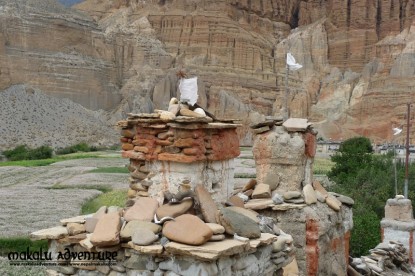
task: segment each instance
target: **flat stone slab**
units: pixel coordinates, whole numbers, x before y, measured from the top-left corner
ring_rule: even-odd
[[[251,249],[254,249],[258,247],[258,246],[267,245],[271,244],[272,243],[278,239],[279,238],[275,235],[268,233],[261,233],[261,237],[257,239],[253,239],[249,240],[249,242]]]
[[[160,114],[158,113],[141,113],[135,114],[131,113],[127,113],[128,118],[159,118],[160,116]]]
[[[66,227],[60,226],[56,226],[58,227],[47,228],[49,229],[44,229],[34,232],[33,231],[30,235],[30,239],[33,240],[38,240],[55,239],[59,239],[64,237],[68,235],[68,231]]]
[[[124,244],[122,244],[122,247],[127,247],[135,250],[141,253],[146,254],[161,254],[163,251],[163,246],[159,244],[144,246],[136,245],[132,241],[128,242],[127,246]]]
[[[173,121],[181,123],[208,123],[213,122],[213,119],[209,117],[193,117],[181,116],[177,116]]]
[[[284,203],[282,204],[276,205],[272,207],[272,210],[281,211],[285,211],[291,209],[301,209],[307,206],[306,204],[294,204]]]
[[[186,256],[191,256],[197,259],[205,261],[212,261],[216,260],[222,256],[229,256],[242,253],[250,249],[251,247],[249,241],[244,242],[236,240],[230,239],[226,239],[218,242],[208,242],[203,245],[199,246],[194,246],[182,244],[174,242],[170,242],[165,245],[166,252],[173,254],[185,255]]]
[[[245,208],[255,210],[260,210],[274,207],[275,205],[274,201],[271,199],[252,199],[254,200],[249,200],[244,206]]]
[[[283,124],[284,127],[290,132],[305,131],[311,124],[310,122],[309,124],[307,119],[299,118],[288,118]]]
[[[81,224],[85,223],[86,218],[88,217],[92,217],[92,214],[88,215],[82,215],[70,218],[60,220],[60,223],[64,226],[65,226],[69,223],[81,223]]]

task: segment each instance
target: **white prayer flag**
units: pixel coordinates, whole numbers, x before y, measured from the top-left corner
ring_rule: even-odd
[[[287,60],[286,60],[288,68],[293,71],[300,69],[303,67],[301,64],[296,63],[296,61],[294,57],[293,57],[291,53],[287,53]]]
[[[393,128],[393,133],[394,131],[393,135],[395,136],[401,133],[402,131],[402,129],[398,128]]]
[[[196,103],[198,98],[198,94],[197,77],[193,77],[195,78],[184,79],[184,78],[180,80],[179,86],[180,94],[180,100],[181,102],[185,102],[191,105],[192,106]]]

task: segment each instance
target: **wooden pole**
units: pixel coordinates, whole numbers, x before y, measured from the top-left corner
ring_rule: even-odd
[[[407,106],[407,124],[406,150],[405,169],[405,174],[404,191],[404,195],[407,200],[408,197],[408,182],[409,176],[408,178],[409,172],[409,140],[410,122],[410,103],[408,103]]]

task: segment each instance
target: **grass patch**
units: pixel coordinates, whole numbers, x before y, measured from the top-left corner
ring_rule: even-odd
[[[240,146],[240,151],[247,152],[251,152],[252,151],[252,147],[242,146],[241,148]]]
[[[98,190],[104,193],[106,193],[112,191],[112,189],[110,185],[102,185],[98,184],[94,185],[69,185],[59,184],[55,184],[51,187],[50,187],[46,189],[81,189],[94,190]]]
[[[87,172],[89,173],[129,173],[129,172],[128,168],[124,167],[99,167],[101,168],[94,169],[90,171]]]
[[[13,252],[26,252],[27,248],[29,248],[29,251],[38,251],[42,248],[43,251],[47,251],[48,246],[48,242],[47,240],[35,241],[30,240],[28,237],[11,237],[9,238],[0,238],[0,256],[2,256],[6,257],[8,253]]]
[[[254,178],[254,179],[256,178],[256,174],[250,173],[235,173],[234,176],[234,178]]]
[[[313,172],[315,174],[322,174],[327,175],[327,174],[331,169],[334,165],[334,164],[330,159],[322,158],[316,158],[314,159]]]
[[[124,207],[127,200],[127,190],[122,189],[124,190],[115,190],[108,192],[102,194],[86,202],[82,205],[81,214],[88,214],[96,212],[101,206],[115,206]]]
[[[79,152],[81,153],[76,153],[64,155],[59,155],[52,158],[37,160],[30,160],[10,161],[0,162],[0,166],[22,166],[26,167],[41,166],[46,166],[56,162],[74,159],[95,158],[111,158],[109,157],[105,157],[98,153],[89,153]]]

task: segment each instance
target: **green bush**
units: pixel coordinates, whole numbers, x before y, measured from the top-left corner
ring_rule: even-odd
[[[21,145],[11,150],[7,150],[3,152],[7,159],[11,161],[28,160],[37,160],[51,158],[53,153],[53,149],[48,146],[42,146],[37,148],[31,149],[29,148],[25,145]]]
[[[88,144],[84,143],[80,143],[60,149],[56,151],[56,154],[61,155],[69,154],[79,152],[87,152],[96,151],[98,150],[97,147],[93,146],[89,146]]]
[[[27,158],[28,152],[29,150],[26,145],[21,145],[11,150],[7,150],[3,152],[4,156],[9,160],[11,161],[26,160]]]

